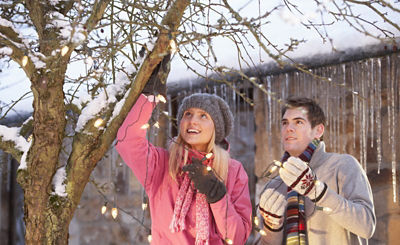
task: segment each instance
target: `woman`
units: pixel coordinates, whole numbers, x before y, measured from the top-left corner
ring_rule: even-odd
[[[251,230],[251,204],[249,195],[247,175],[240,162],[230,158],[227,149],[223,149],[220,145],[227,144],[225,140],[233,126],[233,117],[226,102],[216,95],[204,94],[194,94],[184,99],[179,108],[177,116],[179,131],[177,138],[173,140],[168,150],[154,146],[146,140],[146,130],[141,127],[147,123],[155,106],[153,95],[147,96],[142,94],[133,107],[118,132],[117,138],[118,142],[116,147],[125,162],[133,171],[147,192],[149,200],[152,224],[152,244],[208,244],[212,245],[225,243],[244,244]]]

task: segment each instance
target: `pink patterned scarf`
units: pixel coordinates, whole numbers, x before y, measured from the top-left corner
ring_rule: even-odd
[[[175,204],[174,210],[174,214],[169,228],[170,228],[171,232],[177,232],[185,230],[185,218],[188,212],[193,200],[193,196],[195,196],[196,202],[196,236],[195,245],[209,245],[209,222],[208,222],[210,214],[209,213],[209,206],[205,195],[197,192],[194,188],[192,183],[187,173],[184,173],[183,181],[180,186]],[[189,153],[187,164],[191,164],[191,158],[195,154]],[[213,157],[211,159],[204,161],[207,165],[211,164]],[[201,159],[204,155],[197,154],[200,156],[194,156]]]

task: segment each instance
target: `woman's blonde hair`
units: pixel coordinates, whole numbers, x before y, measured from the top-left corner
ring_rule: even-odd
[[[180,170],[181,158],[185,164],[187,160],[190,147],[183,139],[179,133],[177,139],[170,143],[169,150],[169,173],[174,180],[179,173]],[[228,152],[221,147],[215,144],[215,130],[214,130],[210,141],[207,147],[207,153],[213,153],[214,157],[213,161],[212,166],[217,175],[225,182],[227,178],[228,172],[228,167],[230,156]]]

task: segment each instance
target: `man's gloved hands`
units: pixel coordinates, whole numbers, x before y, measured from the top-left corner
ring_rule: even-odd
[[[269,229],[277,231],[283,227],[284,216],[283,215],[286,209],[287,203],[286,197],[282,194],[278,192],[273,189],[266,189],[261,195],[259,205],[259,209],[262,216],[265,224]]]
[[[167,54],[163,59],[157,66],[152,73],[148,81],[142,91],[143,94],[148,95],[156,95],[160,94],[166,98],[166,82],[170,69],[170,62],[171,54]]]
[[[282,166],[279,170],[280,177],[284,181],[286,185],[290,187],[300,194],[308,197],[312,200],[316,200],[319,199],[321,194],[323,194],[326,184],[317,180],[314,174],[311,169],[307,164],[307,163],[296,157],[290,157]]]
[[[218,201],[223,198],[226,193],[226,188],[223,182],[218,179],[212,171],[208,171],[206,166],[202,164],[201,160],[192,157],[192,163],[187,165],[183,166],[183,171],[188,173],[189,178],[191,179],[194,184],[195,188],[201,193],[206,195],[207,201],[210,203],[214,203]]]

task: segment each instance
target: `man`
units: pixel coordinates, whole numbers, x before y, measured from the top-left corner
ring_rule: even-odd
[[[264,220],[264,230],[267,234],[261,238],[262,244],[341,244],[367,244],[369,238],[373,235],[376,223],[371,188],[364,170],[355,158],[347,154],[329,153],[325,152],[325,145],[322,140],[325,124],[325,115],[321,108],[313,100],[306,98],[289,98],[282,110],[281,131],[281,140],[285,153],[281,161],[283,164],[278,163],[279,169],[279,175],[270,181],[265,187],[260,199],[259,210]]]

